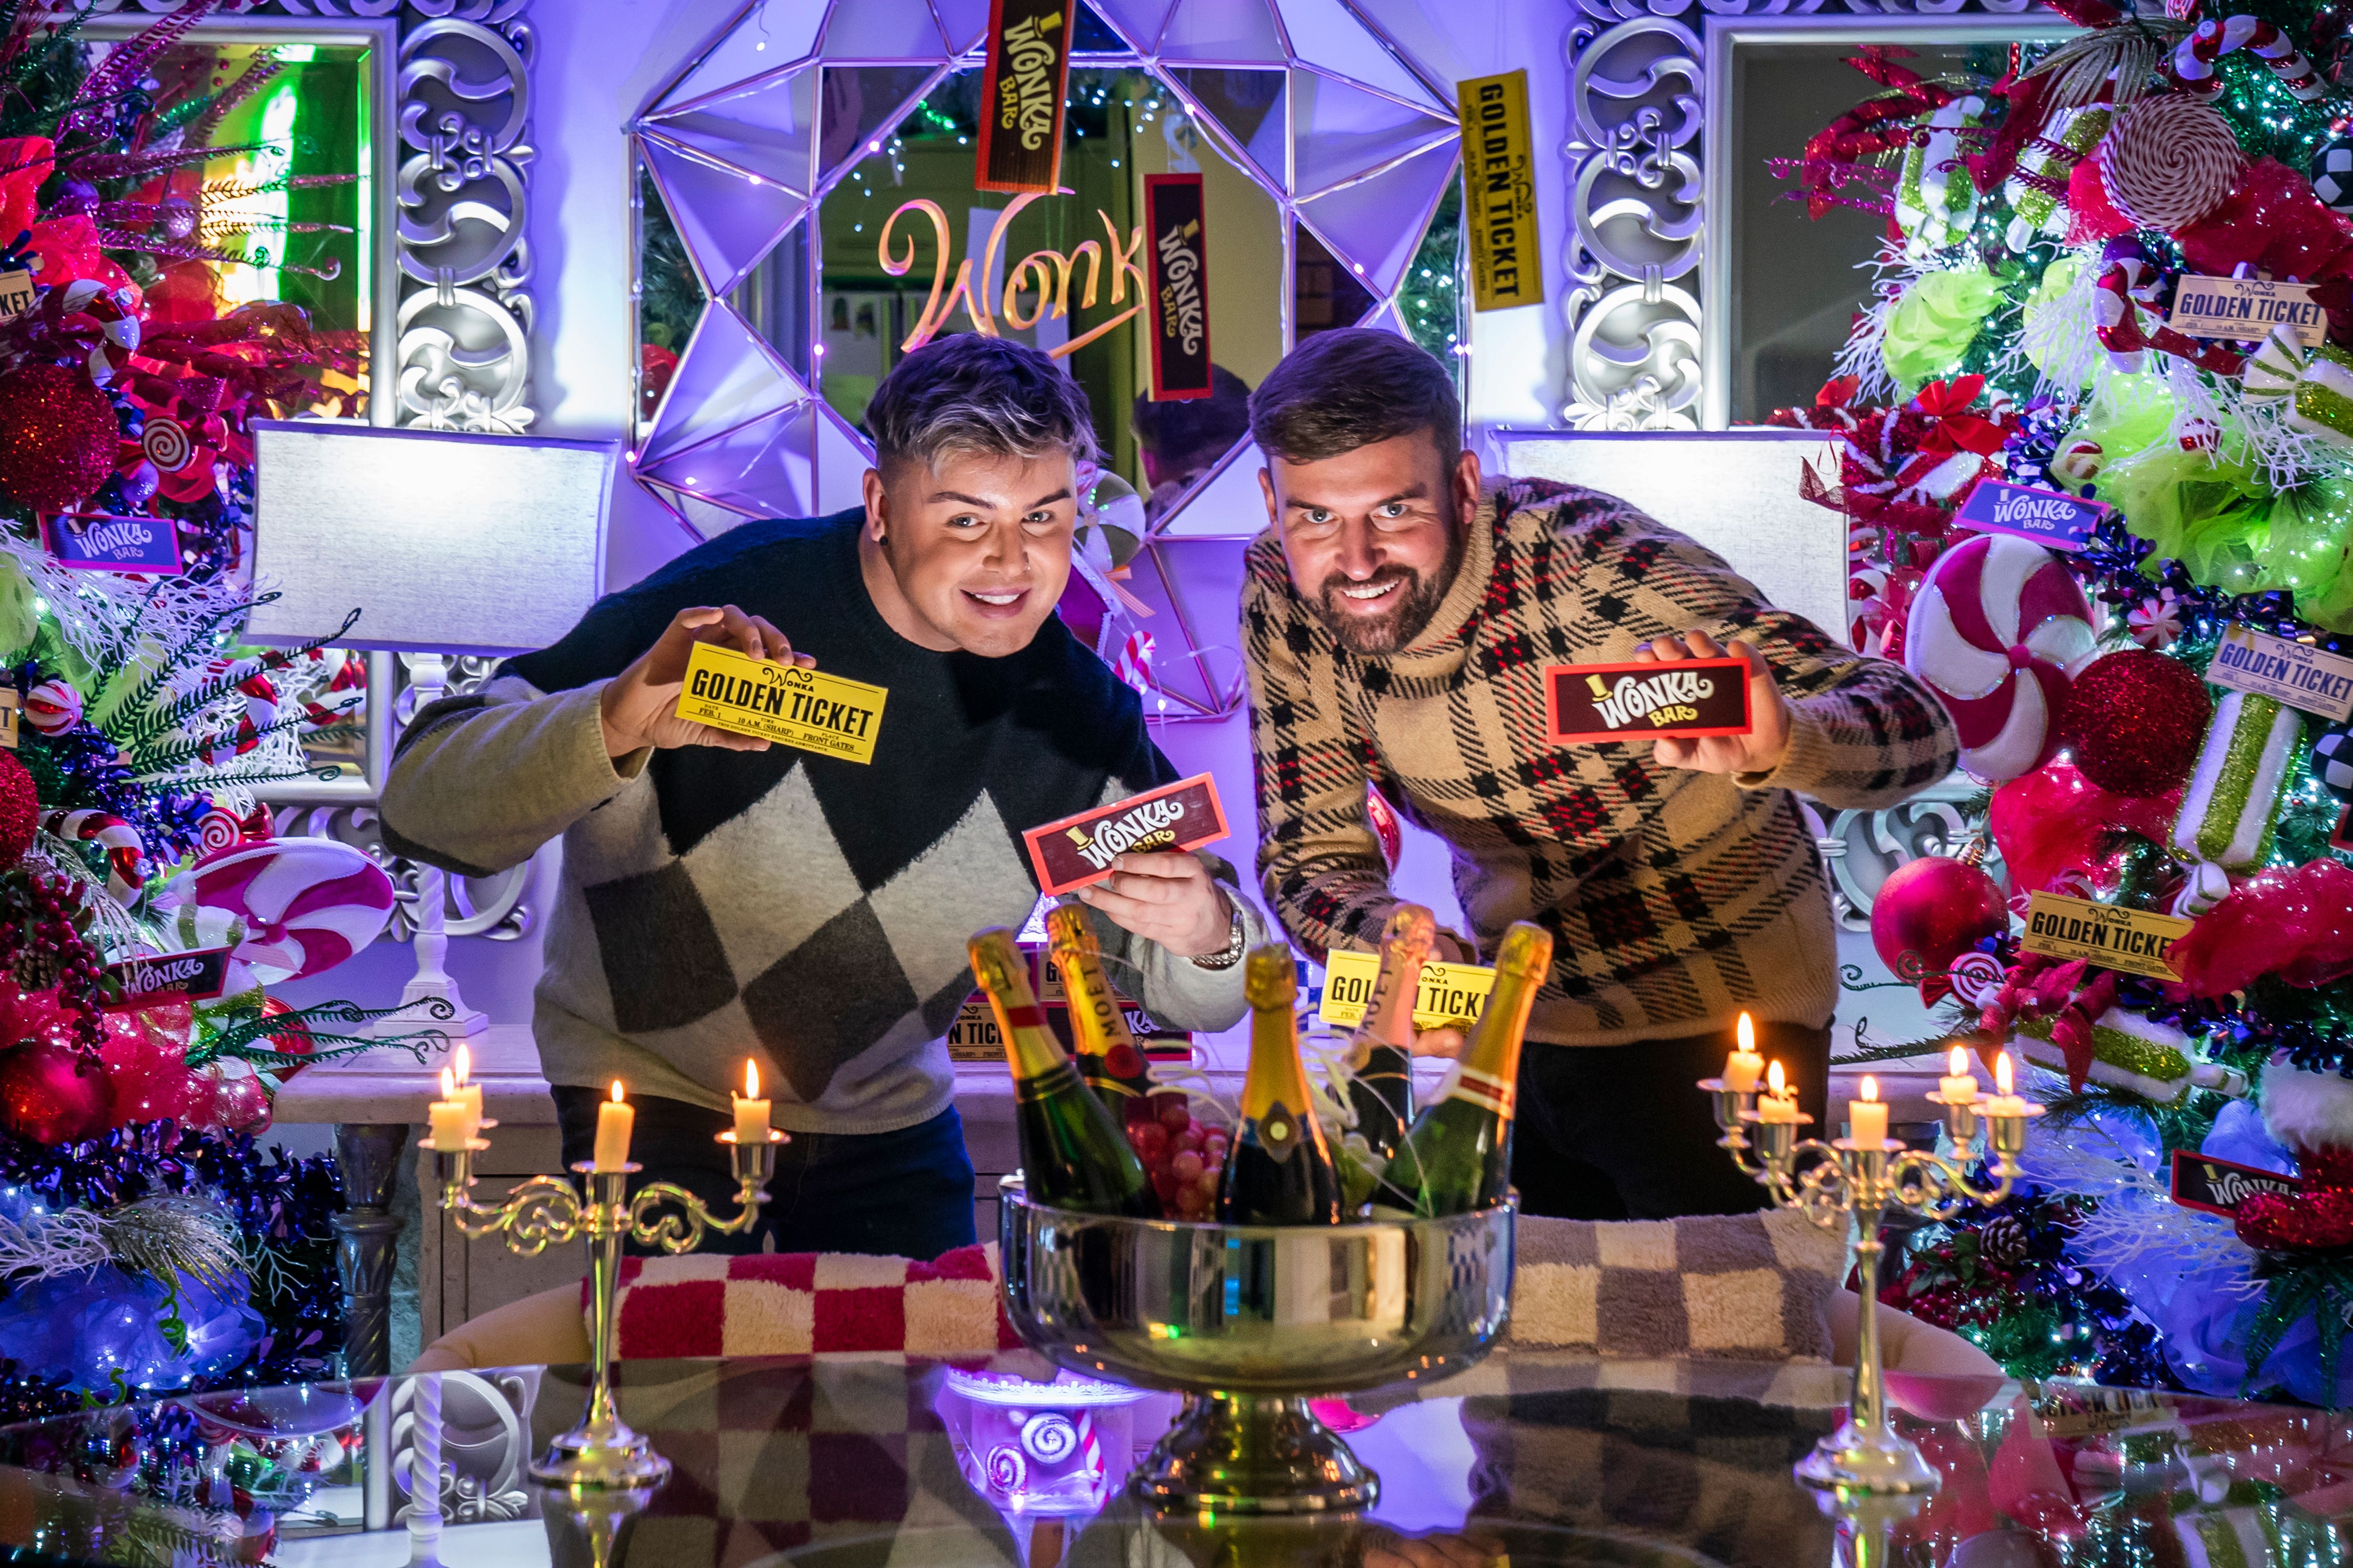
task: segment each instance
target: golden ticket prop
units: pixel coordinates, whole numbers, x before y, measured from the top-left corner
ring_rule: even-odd
[[[2234,341],[2258,341],[2268,337],[2275,325],[2289,325],[2306,348],[2316,347],[2325,340],[2327,325],[2325,310],[2312,296],[2312,286],[2269,279],[2189,276],[2179,279],[2167,324],[2188,336]]]
[[[685,687],[676,711],[681,719],[863,764],[871,763],[888,689],[801,668],[756,659],[712,643],[697,643],[691,651]]]
[[[2353,718],[2353,660],[2234,623],[2228,626],[2208,668],[2206,679],[2216,685],[2273,699],[2339,724]]]
[[[1422,968],[1412,1018],[1417,1029],[1460,1026],[1477,1020],[1493,984],[1493,968],[1450,963],[1430,963]],[[1372,952],[1334,951],[1328,954],[1319,1020],[1337,1027],[1354,1027],[1361,1024],[1379,972],[1379,954]]]
[[[1484,311],[1541,302],[1546,299],[1535,200],[1535,180],[1525,73],[1525,69],[1461,81],[1456,86],[1463,143],[1464,215],[1468,224],[1475,310]]]
[[[2066,960],[2084,959],[2098,966],[2167,981],[2179,979],[2168,962],[2170,945],[2191,930],[2192,921],[2047,892],[2031,894],[2026,931],[2021,942],[2022,951]]]

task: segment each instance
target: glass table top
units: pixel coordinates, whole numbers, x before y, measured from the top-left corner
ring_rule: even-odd
[[[1383,1480],[1381,1503],[1366,1517],[1299,1523],[1146,1516],[1125,1492],[1125,1477],[1174,1415],[1175,1396],[1070,1380],[1041,1387],[1002,1361],[993,1372],[887,1361],[734,1360],[624,1363],[616,1373],[621,1414],[676,1465],[668,1485],[601,1511],[534,1489],[523,1474],[529,1457],[578,1418],[586,1396],[580,1367],[517,1368],[184,1397],[0,1428],[0,1563],[375,1565],[627,1564],[635,1568],[1003,1563],[1029,1568],[1284,1564],[1376,1568],[1896,1563],[1947,1568],[2092,1563],[2276,1565],[2344,1563],[2353,1507],[2353,1415],[2090,1387],[1889,1375],[1903,1426],[1944,1474],[1944,1489],[1922,1507],[1841,1514],[1790,1479],[1789,1468],[1841,1415],[1847,1375],[1818,1366],[1616,1363],[1508,1351],[1446,1382],[1326,1403],[1321,1413]],[[411,1539],[407,1477],[438,1438],[438,1544]]]

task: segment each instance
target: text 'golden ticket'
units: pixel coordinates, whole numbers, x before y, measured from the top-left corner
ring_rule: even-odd
[[[2171,944],[2191,929],[2191,921],[2120,906],[2105,904],[2039,890],[2031,894],[2026,930],[2020,945],[2026,952],[2065,960],[2084,959],[2097,966],[2168,981],[2179,978],[2168,962]]]
[[[676,711],[681,719],[860,763],[871,763],[888,689],[807,668],[753,658],[712,643],[698,643],[691,652],[685,686]]]
[[[1412,1017],[1416,1029],[1459,1026],[1477,1020],[1493,984],[1493,968],[1450,963],[1430,963],[1422,968]],[[1337,1027],[1355,1027],[1361,1023],[1377,979],[1380,957],[1375,952],[1335,952],[1328,954],[1319,1020]]]

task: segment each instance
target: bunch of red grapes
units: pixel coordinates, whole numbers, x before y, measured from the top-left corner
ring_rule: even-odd
[[[1154,1094],[1146,1104],[1133,1110],[1125,1123],[1125,1133],[1142,1161],[1166,1216],[1186,1221],[1205,1221],[1214,1216],[1220,1176],[1230,1140],[1226,1129],[1194,1121],[1186,1097],[1180,1094]]]

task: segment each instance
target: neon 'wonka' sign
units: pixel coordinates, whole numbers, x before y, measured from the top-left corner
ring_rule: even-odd
[[[1132,278],[1136,303],[1049,352],[1052,357],[1064,357],[1134,317],[1142,310],[1149,287],[1137,259],[1145,238],[1142,226],[1136,226],[1124,244],[1108,215],[1098,209],[1110,250],[1090,238],[1065,254],[1046,248],[1034,251],[1007,268],[1001,300],[989,300],[987,283],[1012,219],[1043,192],[1018,195],[995,220],[982,252],[976,283],[974,258],[960,260],[949,282],[950,227],[944,209],[930,199],[915,198],[902,204],[883,224],[878,243],[878,261],[888,275],[900,278],[913,269],[916,243],[913,234],[906,237],[900,256],[892,256],[892,238],[898,218],[917,210],[930,219],[935,245],[935,258],[929,297],[920,318],[901,346],[905,353],[931,341],[960,305],[981,335],[998,336],[997,313],[1011,328],[1027,331],[1043,319],[1068,315],[1071,282],[1082,258],[1087,268],[1079,308],[1095,305],[1101,272],[1107,264],[1111,271],[1109,303],[1123,304]],[[1037,300],[1025,318],[1019,296],[1034,277]]]

